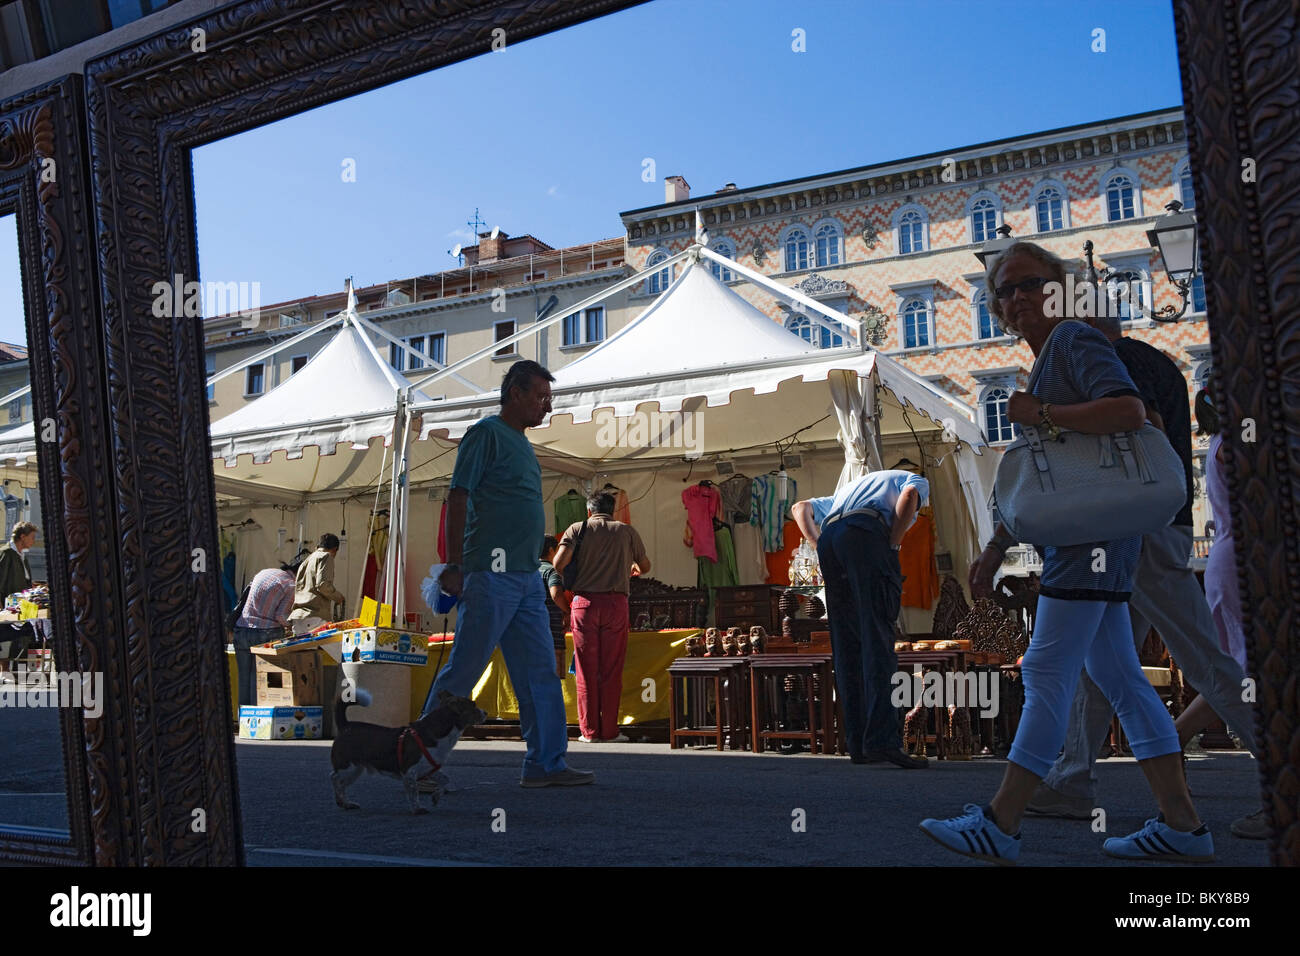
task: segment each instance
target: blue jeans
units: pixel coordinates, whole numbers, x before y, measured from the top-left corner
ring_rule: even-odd
[[[566,769],[567,723],[562,687],[556,672],[555,656],[541,577],[537,572],[483,572],[465,573],[451,656],[431,687],[422,712],[427,713],[435,708],[439,691],[446,690],[459,697],[470,697],[499,643],[518,702],[521,730],[527,745],[523,766],[523,777],[537,777]]]
[[[280,627],[272,628],[235,627],[232,641],[235,651],[238,679],[238,706],[251,706],[255,704],[255,671],[254,660],[250,650],[253,646],[281,639],[284,635],[284,629]]]
[[[902,575],[897,554],[891,548],[885,526],[868,517],[849,517],[829,525],[818,540],[818,559],[825,582],[836,685],[842,706],[847,747],[852,756],[869,751],[901,748],[902,741],[901,713],[892,706],[892,678],[897,668],[894,626],[900,611]]]
[[[1068,723],[1083,666],[1116,712],[1136,758],[1142,760],[1182,751],[1172,719],[1141,668],[1133,639],[1128,605],[1122,602],[1070,601],[1043,596],[1038,600],[1033,637],[1022,663],[1025,702],[1019,725],[1008,759],[1042,778],[1049,774],[1066,739]]]

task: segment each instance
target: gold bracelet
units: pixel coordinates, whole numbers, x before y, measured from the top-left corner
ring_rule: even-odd
[[[1055,424],[1050,415],[1051,403],[1041,403],[1039,415],[1041,423],[1046,429],[1050,439],[1058,441],[1062,440],[1060,428]]]

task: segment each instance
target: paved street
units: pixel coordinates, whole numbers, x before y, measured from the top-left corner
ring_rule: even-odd
[[[676,751],[656,744],[570,745],[571,764],[598,772],[595,786],[523,790],[517,785],[524,744],[516,741],[467,741],[458,747],[447,769],[456,786],[430,815],[410,816],[398,781],[367,774],[348,793],[363,809],[346,812],[335,808],[329,780],[328,741],[278,742],[240,741],[237,746],[248,863],[254,865],[488,864],[493,865],[985,865],[950,854],[917,830],[920,818],[953,814],[967,801],[986,802],[1002,776],[1005,761],[932,762],[929,770],[908,772],[885,765],[852,766],[845,757],[761,755],[708,750]],[[1132,759],[1110,759],[1100,765],[1107,834],[1094,833],[1087,822],[1034,819],[1026,821],[1021,866],[1124,865],[1099,853],[1103,836],[1130,833],[1156,812],[1140,770]],[[1216,753],[1193,757],[1189,773],[1194,799],[1215,835],[1220,866],[1267,866],[1266,844],[1232,838],[1227,824],[1258,806],[1256,766],[1247,753]],[[794,810],[806,811],[806,832],[793,832]],[[498,811],[504,811],[505,832],[492,831]]]

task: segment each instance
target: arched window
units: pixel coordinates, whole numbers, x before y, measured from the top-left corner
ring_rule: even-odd
[[[786,327],[814,346],[824,349],[844,347],[845,339],[843,335],[833,333],[828,329],[814,322],[802,314],[795,314],[786,322]]]
[[[922,299],[916,298],[907,301],[902,308],[903,334],[903,348],[925,347],[931,345],[929,310],[926,302]]]
[[[785,240],[785,271],[794,271],[810,268],[810,245],[807,232],[801,228],[795,228],[788,233]]]
[[[1035,201],[1037,224],[1037,228],[1039,233],[1065,229],[1064,200],[1060,189],[1053,185],[1048,185],[1039,190]]]
[[[1190,211],[1195,209],[1195,200],[1193,179],[1190,170],[1190,160],[1184,159],[1176,169],[1175,179],[1183,211]]]
[[[836,224],[828,222],[817,227],[815,232],[816,248],[816,266],[823,267],[838,265],[841,260],[841,230]]]
[[[732,270],[709,259],[710,269],[714,277],[723,282],[733,281],[735,277]],[[717,241],[710,244],[710,249],[734,261],[736,257],[734,246],[728,241]]]
[[[899,217],[897,228],[898,234],[898,254],[902,254],[925,251],[925,217],[918,210],[908,210]]]
[[[976,312],[977,339],[988,339],[1000,336],[1004,334],[997,321],[988,308],[987,295],[984,290],[978,290],[974,296],[974,304]]]
[[[646,293],[656,295],[661,293],[672,283],[672,268],[668,267],[651,275],[646,281]],[[647,267],[652,267],[669,259],[667,251],[660,250],[653,253],[647,260]]]
[[[1108,302],[1104,304],[1113,314],[1117,314],[1120,321],[1132,321],[1147,318],[1143,311],[1150,308],[1150,304],[1147,300],[1147,290],[1149,283],[1149,277],[1144,270],[1132,269],[1136,276],[1131,280],[1113,280],[1107,284]]]
[[[1000,386],[989,389],[982,400],[982,409],[986,436],[990,443],[1008,442],[1014,439],[1014,431],[1008,415],[1008,410],[1010,393],[1008,389]]]
[[[1135,218],[1140,212],[1140,199],[1135,178],[1127,172],[1115,172],[1106,181],[1104,192],[1106,201],[1107,219],[1112,222]]]
[[[997,207],[990,198],[981,198],[972,203],[970,210],[971,233],[972,241],[978,243],[988,241],[996,237],[997,219]]]

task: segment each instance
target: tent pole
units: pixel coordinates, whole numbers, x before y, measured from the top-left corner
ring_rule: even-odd
[[[249,366],[274,355],[342,321],[345,313],[341,312],[323,323],[293,337],[287,341],[276,345],[215,374],[207,379],[205,384],[209,386],[226,377]]]
[[[368,529],[366,549],[368,555],[373,534],[374,527],[383,483],[382,474],[387,462],[388,447],[384,447],[378,482],[376,488],[375,502],[371,512]],[[357,597],[354,608],[358,616],[364,595],[364,586],[367,561],[363,561],[358,584]]]
[[[639,284],[647,277],[685,259],[692,250],[686,249],[671,256],[666,260],[607,287],[596,294],[542,321],[530,325],[521,330],[474,353],[443,369],[412,382],[412,389],[420,389],[433,382],[446,377],[492,354],[505,346],[513,344],[556,324],[575,312],[596,304],[624,289]]]
[[[791,287],[783,286],[764,275],[749,269],[706,247],[699,247],[702,256],[726,266],[780,298],[794,302],[812,310],[814,314],[806,315],[809,319],[829,331],[846,339],[851,339],[859,336],[860,329],[851,326],[849,316],[830,309]],[[842,327],[836,328],[836,323]]]
[[[400,501],[401,515],[401,541],[397,555],[396,595],[394,608],[395,620],[399,627],[406,628],[405,609],[406,592],[405,585],[405,578],[407,562],[406,542],[409,523],[409,452],[411,421],[409,401],[404,401],[402,456]]]
[[[392,605],[395,555],[399,529],[398,493],[397,489],[400,457],[398,444],[403,414],[403,396],[399,390],[397,400],[397,409],[392,433],[393,457],[390,481],[390,531],[385,563],[385,579],[381,603]]]

